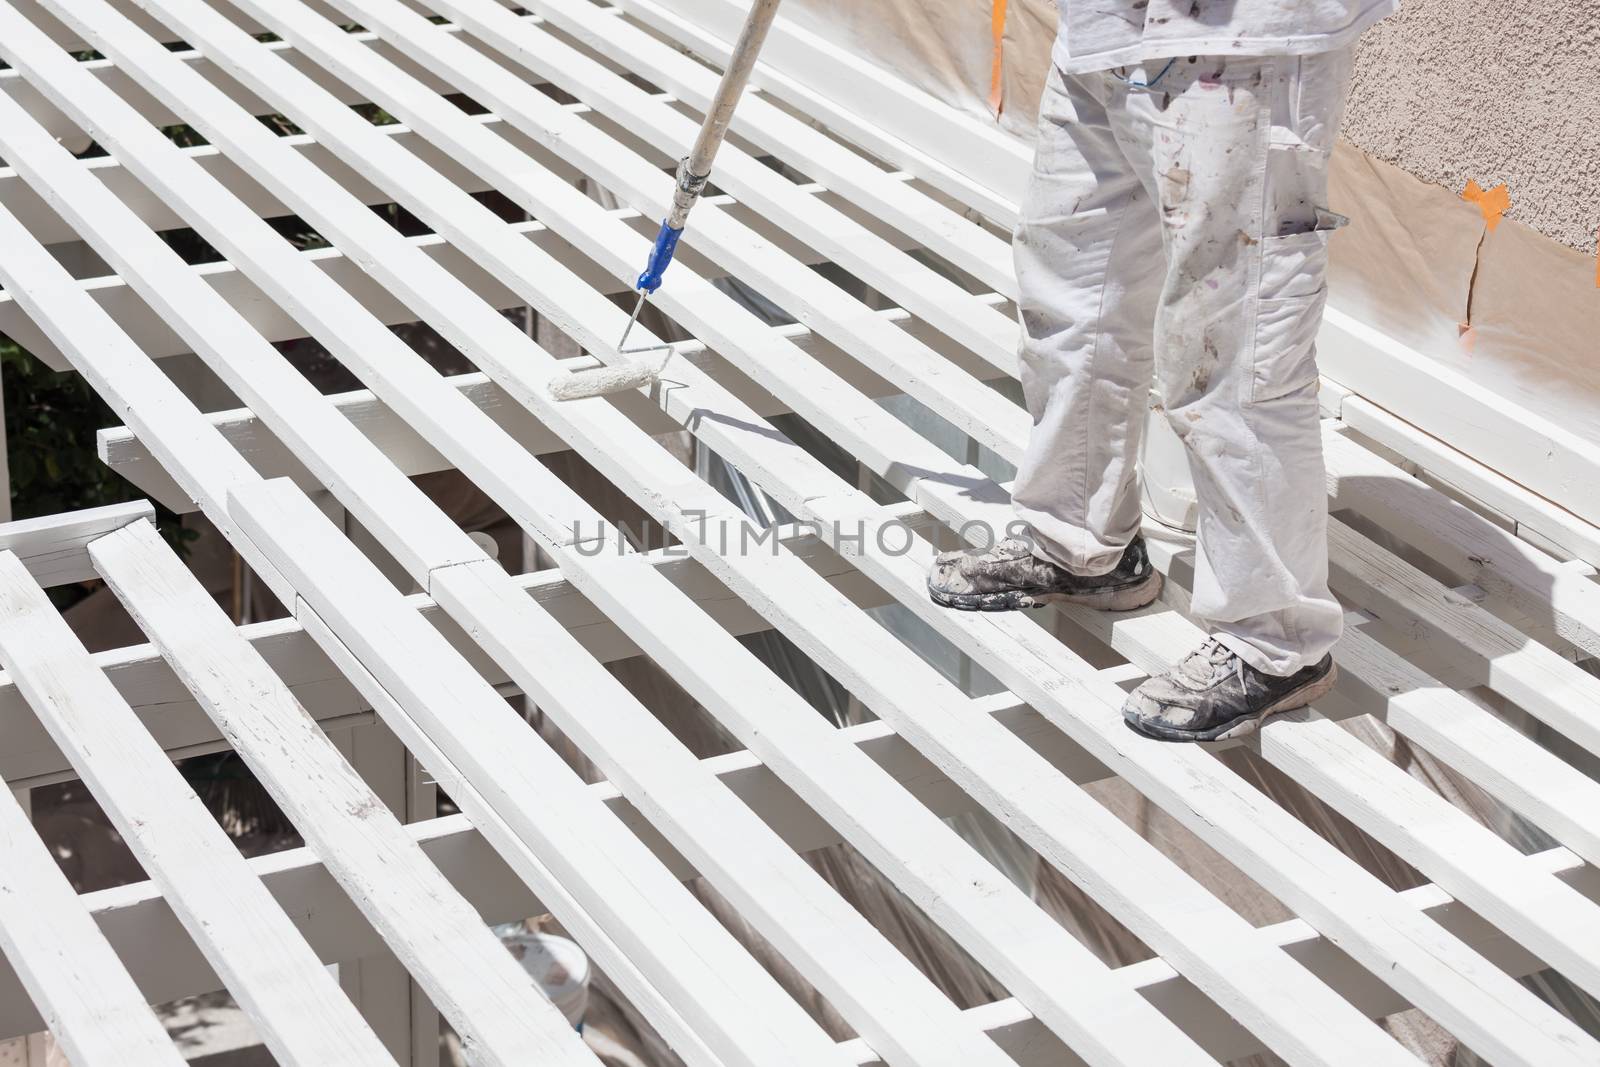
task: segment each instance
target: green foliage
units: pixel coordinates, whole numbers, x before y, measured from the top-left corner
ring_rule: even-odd
[[[5,433],[11,480],[11,505],[14,518],[27,518],[139,499],[143,494],[101,462],[96,451],[96,430],[121,423],[108,406],[80,376],[71,371],[56,373],[5,335],[0,333],[0,378],[5,394]],[[197,534],[183,529],[175,516],[158,508],[158,524],[167,540],[179,550]]]

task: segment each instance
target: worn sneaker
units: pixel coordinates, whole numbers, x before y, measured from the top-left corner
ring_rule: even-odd
[[[1081,576],[1032,554],[1027,540],[1008,537],[990,550],[965,549],[942,553],[936,559],[928,576],[930,598],[941,606],[972,611],[1002,611],[1041,607],[1052,601],[1072,602],[1103,610],[1130,610],[1151,603],[1160,592],[1162,577],[1149,561],[1142,536],[1133,538],[1115,569],[1105,575]]]
[[[1139,734],[1163,741],[1216,741],[1244,736],[1255,731],[1268,715],[1305,706],[1330,692],[1337,674],[1331,655],[1289,676],[1273,676],[1255,669],[1213,637],[1176,665],[1144,682],[1128,697],[1123,710],[1125,721]]]

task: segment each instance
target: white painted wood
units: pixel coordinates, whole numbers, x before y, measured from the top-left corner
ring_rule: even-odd
[[[110,275],[82,280],[84,288],[107,308],[140,346],[157,359],[189,352],[187,345],[160,316],[141,302],[118,275]],[[268,340],[279,341],[305,336],[305,329],[279,307],[263,300],[260,290],[226,261],[200,265],[190,268],[235,306],[249,313],[253,321]],[[336,248],[321,248],[302,252],[388,323],[411,322],[416,317]],[[427,234],[408,238],[470,284],[485,299],[501,308],[521,307],[522,301],[475,266],[472,261],[437,235]],[[0,327],[56,370],[69,365],[60,352],[9,299],[8,294],[0,293]],[[729,214],[786,249],[804,247],[728,197],[712,197],[705,202],[725,205]],[[528,239],[555,254],[570,257],[570,247],[538,221],[512,225]],[[604,292],[625,292],[629,284],[579,260],[573,264],[588,283]],[[618,209],[615,214],[643,235],[656,226],[631,209]],[[448,174],[461,168],[433,149],[420,154]],[[18,217],[31,220],[47,210],[24,203],[14,209]],[[803,186],[798,191],[830,200],[835,198],[817,186]],[[684,249],[684,262],[705,265],[704,258],[693,250]],[[819,254],[808,250],[799,258],[804,262],[820,262]],[[131,203],[138,205],[151,198],[141,187]],[[321,167],[338,173],[341,169],[336,161],[322,160]],[[481,181],[456,179],[467,189],[482,185]]]
[[[1380,715],[1399,733],[1426,749],[1472,782],[1586,858],[1600,855],[1600,837],[1590,813],[1600,807],[1600,784],[1484,708],[1438,682],[1365,634],[1351,633],[1341,644],[1337,657],[1345,674],[1341,693],[1362,708]]]
[[[278,1058],[289,1065],[393,1063],[216,822],[150,738],[14,555],[0,552],[0,659],[122,836]]]
[[[750,91],[733,116],[731,129],[765,152],[778,157],[815,180],[823,182],[872,215],[891,223],[922,245],[995,290],[1015,299],[1015,280],[1009,244],[957,212],[889,177],[885,171],[812,126]],[[717,74],[607,10],[586,6],[539,3],[531,9],[546,21],[602,55],[618,61],[703,114],[718,83]]]
[[[890,75],[870,61],[780,18],[773,29],[757,70],[757,82],[840,135],[968,203],[1007,229],[1015,225],[1030,155],[1025,145],[994,127],[952,107]],[[735,0],[617,0],[617,7],[721,63],[736,32],[741,10]]]
[[[0,119],[14,118],[0,137],[0,152],[38,189],[49,189],[63,211],[97,244],[97,250],[129,280],[137,278],[140,294],[163,314],[240,398],[259,411],[274,406],[298,411],[296,421],[275,426],[366,528],[377,530],[397,517],[405,529],[391,540],[407,569],[424,574],[429,566],[479,557],[476,547],[391,466],[378,462],[358,484],[340,480],[325,464],[344,456],[362,456],[371,446],[353,427],[325,405],[313,386],[284,363],[276,351],[167,247],[6,98],[0,98]],[[0,53],[91,128],[151,185],[171,195],[169,180],[220,223],[300,265],[293,250],[126,105],[41,40],[41,35],[8,4],[0,5]],[[372,325],[390,344],[411,351],[377,323]]]
[[[183,1060],[31,824],[26,813],[9,790],[0,790],[0,948],[42,1012],[58,1042],[78,1067],[177,1067]]]
[[[112,59],[80,60],[81,67],[101,80],[118,95],[128,99],[155,125],[168,125],[181,121],[175,113],[141,91]],[[350,104],[361,102],[362,98],[302,56],[287,41],[266,42],[266,46],[340,96],[343,103]],[[46,108],[32,109],[41,101],[18,71],[0,69],[0,91],[13,96],[41,121],[47,121]],[[215,78],[215,72],[204,55],[192,48],[170,49],[176,57],[189,64],[209,78]],[[255,115],[271,114],[271,106],[247,91],[235,89],[237,100]],[[48,20],[32,17],[41,9],[36,0],[22,0],[18,8],[44,29]],[[351,37],[381,52],[387,52],[385,47],[371,32],[357,31]],[[152,20],[145,20],[159,39],[172,37]],[[459,28],[447,25],[446,32],[459,32]],[[440,88],[444,88],[442,83],[433,83]]]
[[[1340,417],[1350,428],[1412,460],[1427,471],[1516,521],[1520,530],[1529,529],[1570,554],[1592,563],[1600,562],[1600,528],[1522,487],[1464,452],[1443,443],[1362,397],[1351,395],[1341,407]]]
[[[974,1060],[986,1054],[987,1042],[971,1043],[950,1028],[959,1017],[887,944],[829,892],[811,870],[793,860],[792,854],[757,847],[765,842],[758,823],[751,822],[743,849],[707,853],[705,862],[712,880],[736,898],[745,892],[744,886],[760,884],[763,864],[788,872],[783,879],[769,883],[765,889],[749,896],[753,918],[772,941],[789,946],[790,954],[814,983],[830,992],[843,1013],[887,1050],[902,1048],[911,1060],[936,1055],[960,1054]],[[708,823],[695,830],[693,823],[673,822],[674,812],[694,814],[707,809],[705,801],[681,782],[674,786],[671,777],[664,777],[661,793],[662,813],[669,829],[695,836],[676,841],[681,847],[721,839],[727,828]],[[628,701],[633,727],[619,730],[610,743],[613,747],[646,734],[652,725],[662,734],[648,757],[643,749],[636,757],[635,774],[682,775],[693,763],[672,767],[660,750],[662,744],[672,745],[670,737],[638,704]],[[529,486],[542,483],[561,488],[547,472],[524,463],[517,471],[479,466],[480,484]],[[333,294],[301,289],[294,300],[300,308],[317,307],[319,295],[325,308],[321,314],[331,333],[342,338],[341,351],[357,351],[362,347],[351,340],[352,328],[334,329]],[[813,933],[805,937],[791,936],[791,931],[803,928],[784,926],[784,912],[802,916],[808,909],[831,915],[835,936],[831,942],[820,939]],[[252,133],[262,143],[273,140],[245,115],[230,111],[225,118],[212,112],[200,125],[215,134],[231,125],[238,128],[236,136],[247,144]],[[189,38],[201,44],[220,62],[235,63],[236,58],[214,32],[195,25],[193,20],[205,14],[192,10],[180,24]],[[157,49],[139,61],[175,76],[190,73]],[[406,399],[410,410],[419,414],[430,407],[421,401],[419,388],[406,392],[403,385],[387,395]],[[431,298],[441,307],[451,307],[456,290],[438,283],[449,279],[429,279],[437,284]],[[509,324],[488,312],[481,304],[469,304],[478,314],[472,322],[510,329]],[[363,214],[353,225],[365,222],[372,236],[396,240],[391,231]],[[447,389],[436,389],[434,394],[455,402],[458,410],[478,414],[461,396]],[[129,48],[113,40],[97,38],[109,53],[128,60]],[[265,252],[243,247],[243,259],[254,266],[270,261]],[[744,809],[731,808],[720,813],[721,822],[738,819]],[[492,451],[486,440],[475,447],[468,441],[465,454]],[[292,284],[292,271],[275,271],[275,279],[286,286]],[[532,612],[532,605],[519,595],[510,600],[525,612]],[[546,530],[552,537],[575,539],[578,533]],[[199,85],[184,94],[186,100],[202,99]],[[433,572],[449,574],[449,560]],[[675,793],[680,796],[676,808],[666,800]],[[144,163],[130,154],[130,166],[139,167]],[[700,779],[697,788],[715,784],[711,779]],[[241,36],[240,41],[250,50],[255,43]],[[910,1052],[921,1044],[929,1046],[924,1052]],[[450,414],[449,408],[433,417],[442,418]],[[381,247],[381,242],[368,241],[370,247]],[[635,788],[644,790],[647,777]],[[851,970],[866,967],[852,978]],[[434,375],[429,384],[442,385]],[[286,162],[301,162],[291,155]],[[414,285],[410,292],[423,295]],[[721,868],[711,861],[721,858]],[[338,229],[324,226],[336,235]],[[513,332],[525,344],[523,335]],[[461,333],[457,327],[449,335]]]
[[[446,756],[493,804],[492,811],[509,821],[571,892],[583,895],[585,908],[606,917],[631,958],[654,971],[651,977],[699,1016],[693,1024],[730,1064],[828,1063],[836,1059],[831,1045],[800,1011],[635,839],[623,830],[576,777],[432,629],[425,625],[289,484],[280,480],[239,490],[230,504],[253,539],[296,579],[304,604],[331,628]],[[722,1000],[723,1010],[706,1010]]]
[[[682,1024],[675,1019],[675,1014],[646,981],[630,981],[630,964],[628,959],[609,947],[602,930],[591,925],[583,927],[589,931],[589,936],[584,943],[610,975],[624,984],[631,998],[649,1014],[660,1031],[674,1036],[676,1046],[685,1050],[685,1054],[690,1054],[694,1048],[702,1048],[692,1033],[686,1031]],[[551,883],[534,857],[517,852],[522,847],[515,837],[503,832],[496,840],[496,845],[517,857],[520,871],[526,877],[542,878],[541,885],[545,887],[542,896],[559,898],[563,895],[558,892],[558,887]],[[173,462],[174,469],[187,470],[186,463],[191,461],[190,454],[211,454],[220,452],[226,456],[227,452],[226,447],[219,451],[214,448],[198,448],[198,450],[184,450],[184,458]],[[575,929],[582,925],[582,915],[578,910],[562,909],[563,920],[569,928]],[[58,175],[62,187],[70,188],[75,171],[69,163],[65,163]],[[103,343],[117,350],[117,355],[123,355],[126,338],[116,334]],[[5,125],[10,130],[28,131],[35,126],[27,121],[26,115],[18,115],[18,122]],[[99,343],[86,349],[76,346],[66,346],[75,351],[75,355],[88,361],[88,355],[98,352]],[[713,1017],[738,1017],[748,1013],[726,1009],[715,1009],[708,1014]],[[21,245],[42,254],[42,250],[38,250],[37,242],[33,242],[19,226],[15,229],[22,236]],[[59,277],[62,281],[66,276],[57,266],[53,273],[48,267],[43,267],[36,272],[54,280]],[[94,189],[86,191],[85,197],[74,197],[74,202],[92,202],[104,209],[104,202],[94,202]],[[458,782],[450,791],[459,798],[470,790],[464,782]],[[718,1057],[706,1056],[690,1057],[699,1064],[714,1064]],[[251,334],[237,333],[234,339],[248,348]],[[99,311],[85,301],[91,313],[88,317],[91,323],[100,323],[102,318],[95,318]],[[210,430],[190,407],[188,417],[191,422],[197,422],[206,430]],[[293,593],[283,585],[278,585],[283,597],[293,602]],[[6,150],[6,158],[18,158],[12,141]],[[273,356],[261,361],[262,366],[277,366],[277,357]],[[274,570],[262,559],[261,572],[275,574]],[[225,308],[221,310],[221,323],[228,323],[230,312]],[[137,383],[140,390],[149,390],[149,381],[143,379]],[[220,525],[229,529],[232,525],[224,512]],[[242,548],[253,553],[253,546],[242,538]],[[154,255],[146,258],[160,262],[160,251],[154,249]],[[155,374],[155,378],[160,378],[160,374],[146,363],[146,367],[150,374]],[[419,744],[414,736],[412,741],[408,742],[414,751]],[[52,318],[48,320],[55,329],[62,324]],[[47,159],[54,147],[51,143],[50,149],[42,150]],[[202,494],[202,502],[206,499],[217,499],[209,494]],[[373,694],[368,694],[368,699],[379,699]],[[760,1041],[754,1041],[754,1046],[760,1047]],[[181,272],[176,272],[173,277],[181,277]],[[217,325],[212,316],[210,325]],[[657,966],[667,966],[666,960]],[[61,299],[61,292],[53,294]],[[130,422],[135,417],[130,413]],[[74,290],[78,297],[83,295]],[[7,217],[0,215],[0,220]],[[315,401],[311,406],[315,408]]]
[[[8,250],[0,260],[0,282],[66,353],[71,353],[73,364],[142,439],[193,500],[221,500],[230,481],[250,475],[245,462],[229,449],[216,447],[216,434],[171,381],[140,354],[106,314],[87,297],[68,274],[7,210],[0,206],[0,244]],[[65,162],[73,159],[5,99],[0,99],[0,130],[19,136],[34,136],[34,144]],[[264,558],[246,556],[253,570],[276,590],[288,592]],[[226,537],[233,527],[222,507],[211,507],[206,514]],[[8,136],[4,152],[7,159],[14,159],[16,140]],[[59,194],[70,198],[77,189],[63,180]]]
[[[0,551],[12,551],[43,588],[79,582],[96,576],[85,547],[93,539],[142,519],[153,520],[154,510],[148,501],[135,501],[57,515],[0,523]]]
[[[1600,476],[1600,444],[1582,438],[1414,350],[1336,308],[1328,308],[1318,340],[1318,360],[1329,375],[1374,403],[1394,412],[1419,429],[1469,453],[1478,461],[1591,523],[1600,523],[1600,497],[1593,488]]]
[[[717,159],[715,182],[856,275],[873,278],[875,286],[905,308],[990,360],[1007,367],[1015,363],[1017,322],[978,304],[968,292],[930,268],[898,254],[889,244],[842,215],[796,197],[792,183],[744,152],[737,144],[729,144]],[[542,29],[522,21],[493,0],[433,0],[431,5],[492,47],[591,104],[600,113],[631,126],[663,152],[675,157],[693,140],[699,121],[653,104],[646,93],[567,46]],[[494,71],[481,61],[468,69],[457,64],[452,78],[464,87],[468,77],[480,86]],[[526,107],[504,108],[507,98],[496,91],[488,104],[524,131],[518,116]],[[359,10],[371,18],[378,10],[367,0],[339,0],[338,9],[350,15]],[[370,26],[415,61],[422,57],[385,27]],[[688,243],[705,242],[707,236],[699,219],[688,232]],[[547,15],[559,15],[558,7],[535,7]],[[987,234],[976,234],[979,243],[992,240]],[[662,183],[658,173],[655,183],[658,197]],[[805,321],[798,307],[791,312]],[[443,35],[429,34],[438,43]]]
[[[1600,985],[1600,923],[1595,914],[1596,906],[1554,878],[1526,871],[1515,859],[1520,855],[1513,847],[1367,747],[1338,725],[1323,721],[1269,725],[1261,735],[1261,753],[1347,817],[1541,957],[1581,987],[1590,990]]]
[[[828,947],[840,938],[864,949],[873,945],[871,929],[855,912],[834,907],[832,899],[814,899],[811,915],[797,922],[797,911],[767,915],[794,892],[786,883],[797,879],[778,855],[762,856],[769,835],[745,807],[721,803],[704,788],[699,766],[655,719],[634,713],[619,683],[599,665],[577,672],[570,663],[565,680],[557,664],[562,654],[561,630],[547,617],[530,611],[531,602],[478,565],[449,568],[433,575],[433,593],[454,615],[474,617],[482,627],[477,639],[508,669],[546,714],[556,714],[561,727],[637,805],[645,799],[665,809],[674,804],[674,796],[694,798],[687,811],[704,811],[708,838],[720,827],[723,839],[736,841],[743,857],[761,860],[768,870],[764,878],[726,878],[723,891],[738,909],[891,1061],[911,1064],[1003,1062],[991,1043],[973,1044],[959,1029],[951,1027],[943,1007],[924,998],[900,958],[862,951],[853,959]],[[709,878],[730,861],[684,830],[663,822],[661,828],[675,846]],[[891,999],[863,997],[861,986],[828,969],[846,964],[857,967],[865,984],[894,982],[898,988]],[[647,569],[634,575],[641,582],[657,574]]]
[[[328,399],[384,451],[385,455],[409,476],[453,468],[449,460],[368,389],[331,394]],[[110,427],[96,433],[101,459],[165,507],[181,514],[196,509],[139,439],[127,427]],[[263,477],[289,476],[308,489],[316,481],[247,407],[209,413],[205,416]],[[566,442],[543,426],[484,374],[474,372],[449,377],[447,381],[495,419],[528,451],[538,456],[567,449]],[[870,399],[899,395],[900,391],[800,324],[772,328],[772,333],[788,339]],[[674,360],[688,360],[728,387],[734,395],[766,418],[791,409],[745,378],[698,340],[679,343]],[[609,398],[649,433],[665,433],[680,427],[661,413],[649,398],[630,393]],[[961,362],[957,347],[933,335],[926,326],[911,321],[903,310],[890,308],[876,314],[914,332],[948,358]],[[963,368],[985,380],[996,380],[1006,375],[968,355]],[[574,371],[592,369],[600,364],[590,355],[561,361],[563,368]],[[1002,299],[992,293],[983,299],[996,304]]]
[[[733,272],[866,365],[1004,455],[1028,423],[1025,411],[939,358],[929,347],[871,314],[863,304],[794,261],[717,210],[699,210],[686,247],[700,249],[726,272]],[[458,111],[392,66],[377,65],[355,50],[323,48],[316,23],[292,17],[296,7],[273,6],[270,15],[283,33],[383,100],[385,105],[486,175],[501,189],[622,278],[633,279],[649,242],[622,230],[596,245],[592,228],[574,234],[571,219],[586,208],[574,190],[547,179],[504,144],[461,125]],[[431,24],[398,8],[370,5],[367,0],[340,0],[348,17],[368,20],[414,60],[447,71],[470,93],[489,102],[519,129],[599,179],[649,216],[665,210],[670,187],[660,171],[587,124],[567,122],[549,98],[501,67],[476,61],[460,42],[432,33]],[[369,142],[360,153],[346,151],[344,161],[391,185],[410,207],[491,269],[519,263],[518,251],[494,231],[474,230],[438,209],[442,197],[428,194],[428,177],[374,154],[380,147]],[[913,302],[919,315],[1007,372],[1015,366],[1016,323],[976,298],[940,298],[940,315],[929,315],[926,304],[935,287]],[[631,85],[558,42],[533,39],[512,50],[517,57],[538,53],[541,62],[558,63],[574,89],[610,93],[619,109],[643,106]],[[751,204],[771,213],[773,195],[797,211],[792,184],[747,157],[750,188],[734,180],[738,153],[731,147],[718,164],[719,180],[756,197]],[[302,106],[294,113],[322,131],[325,143],[371,141],[344,116]],[[787,228],[813,239],[831,226],[826,207],[806,208],[804,221],[792,214],[773,216]],[[878,286],[896,289],[883,275],[890,269],[917,280],[926,268],[887,249],[875,257]],[[660,304],[704,283],[680,265],[656,299]],[[528,298],[566,331],[575,314],[543,293]],[[838,242],[870,251],[882,245],[854,228]],[[580,336],[593,351],[604,354],[620,331],[616,335]],[[450,12],[455,17],[506,11],[490,3]],[[651,112],[641,118],[688,123],[673,111]],[[509,14],[508,34],[526,28]],[[952,404],[954,394],[967,399],[965,405]]]
[[[1336,520],[1329,527],[1330,559],[1335,589],[1388,623],[1430,640],[1473,680],[1509,698],[1539,719],[1589,751],[1600,754],[1600,680],[1495,616],[1470,599],[1451,590]]]
[[[941,515],[941,517],[948,519],[951,515],[954,509],[947,504]]]
[[[483,1064],[594,1064],[594,1057],[462,898],[426,859],[389,809],[332,746],[327,737],[146,522],[98,539],[90,547],[96,568],[204,706],[226,738],[426,992]]]
[[[438,579],[436,578],[435,580],[437,581]]]
[[[452,570],[447,570],[445,571],[437,572],[438,575],[442,575],[443,578],[436,577],[435,581],[447,579],[455,572]],[[826,974],[826,971],[820,973]],[[523,629],[527,629],[524,626]],[[541,703],[545,703],[542,700]],[[798,948],[800,946],[797,946],[797,950]],[[520,602],[520,598],[519,599]]]
[[[1500,528],[1486,518],[1407,474],[1325,425],[1323,437],[1332,507],[1350,507],[1509,604],[1524,615],[1553,625],[1559,635],[1593,655],[1600,655],[1600,585],[1567,568],[1544,552]]]

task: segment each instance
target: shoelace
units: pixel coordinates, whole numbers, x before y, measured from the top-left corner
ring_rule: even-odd
[[[1208,637],[1194,655],[1204,655],[1215,676],[1215,668],[1224,666],[1232,659],[1233,670],[1242,690],[1247,691],[1243,660],[1234,652],[1214,637]]]

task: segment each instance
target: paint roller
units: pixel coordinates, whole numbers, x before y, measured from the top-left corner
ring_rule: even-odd
[[[674,345],[663,344],[627,349],[626,344],[650,296],[659,289],[686,227],[688,216],[705,189],[716,156],[772,24],[780,0],[754,0],[691,151],[678,163],[672,205],[660,228],[646,266],[633,286],[639,297],[615,351],[620,360],[593,369],[556,376],[548,387],[553,398],[563,401],[605,395],[647,386],[657,381],[674,353]],[[637,358],[661,352],[659,360]]]

